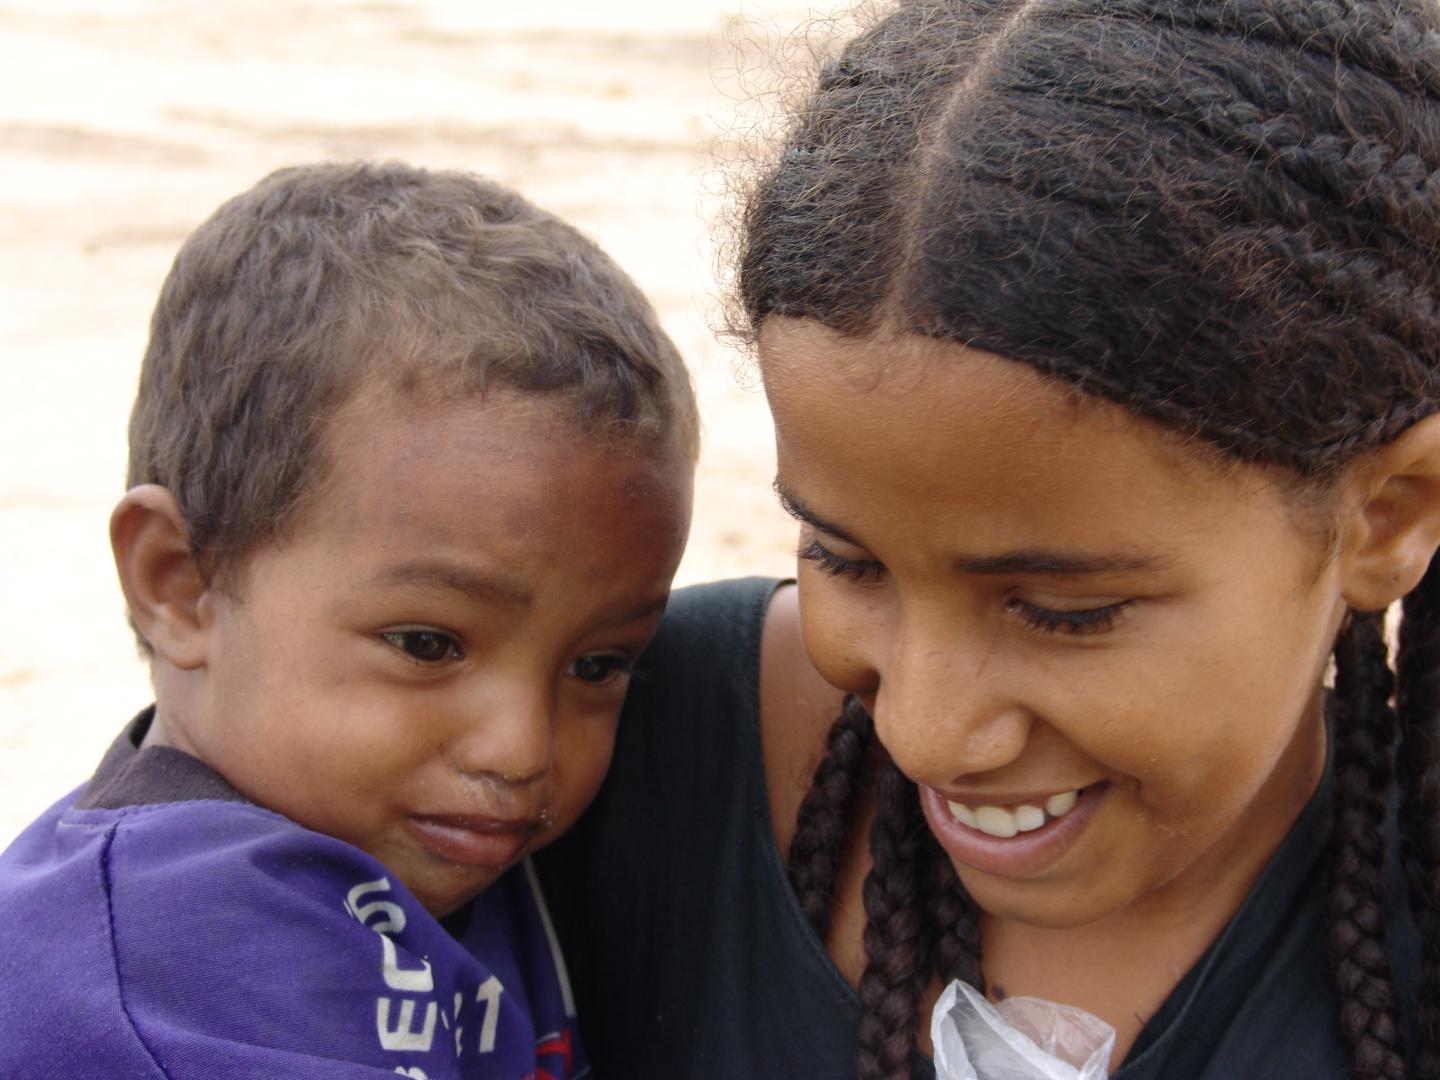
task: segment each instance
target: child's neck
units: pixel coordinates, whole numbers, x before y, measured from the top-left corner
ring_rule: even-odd
[[[183,718],[194,715],[203,708],[203,671],[185,671],[176,668],[157,657],[152,663],[152,680],[155,692],[155,704],[154,715],[141,743],[141,749],[163,745],[181,751],[203,760],[203,756],[188,736]]]

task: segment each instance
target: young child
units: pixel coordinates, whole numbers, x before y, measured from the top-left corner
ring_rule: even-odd
[[[558,912],[596,1071],[701,1078],[814,1076],[901,1080],[930,1075],[930,1012],[943,985],[961,978],[994,998],[1029,996],[1083,1008],[1114,1027],[1113,1080],[1388,1080],[1440,1077],[1440,464],[1440,4],[1419,0],[904,0],[888,6],[824,68],[744,210],[737,286],[776,424],[779,492],[800,526],[798,591],[765,582],[704,587],[675,598],[623,720],[612,780],[581,828],[541,864],[587,901]],[[1382,613],[1400,599],[1398,653],[1389,663]],[[628,838],[664,814],[643,850]]]
[[[42,1078],[561,1078],[587,1073],[561,961],[527,856],[570,827],[604,778],[632,664],[657,626],[686,535],[698,424],[686,371],[638,290],[602,252],[568,226],[492,181],[398,165],[337,164],[283,169],[223,206],[182,247],[155,310],[130,431],[130,487],[112,515],[113,552],[133,623],[152,664],[156,701],[123,730],[90,782],[43,815],[1,857],[0,1076]]]

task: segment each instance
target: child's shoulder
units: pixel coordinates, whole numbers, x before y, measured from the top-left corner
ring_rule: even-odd
[[[534,1071],[539,1035],[568,1030],[558,972],[523,872],[480,897],[462,941],[452,937],[382,865],[350,844],[309,830],[221,788],[196,760],[147,750],[139,757],[160,759],[117,770],[103,766],[91,784],[38,819],[0,859],[0,919],[14,932],[0,971],[9,990],[0,1003],[0,1075],[103,1075],[354,1076],[357,1065],[436,1078],[480,1075],[481,1066],[517,1076]],[[557,1016],[532,1017],[532,1003],[545,1005]],[[155,802],[125,801],[144,789]],[[191,1075],[182,1063],[204,1060]]]

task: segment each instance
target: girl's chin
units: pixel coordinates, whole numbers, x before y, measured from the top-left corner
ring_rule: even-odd
[[[1019,882],[999,880],[964,866],[955,866],[956,871],[967,891],[981,911],[982,917],[1032,928],[1063,931],[1094,924],[1115,913],[1125,906],[1123,902],[1113,903],[1094,895],[1077,895],[1075,885],[1062,886],[1045,882]]]
[[[1104,781],[1082,790],[1070,811],[1031,830],[1011,836],[991,836],[954,818],[942,793],[922,786],[922,803],[928,825],[972,898],[986,915],[1009,922],[1052,929],[1070,929],[1098,921],[1125,906],[1126,899],[1113,897],[1103,878],[1116,868],[1111,860],[1100,860],[1104,864],[1087,868],[1079,857],[1082,843],[1097,825],[1095,818],[1105,806],[1112,788]]]

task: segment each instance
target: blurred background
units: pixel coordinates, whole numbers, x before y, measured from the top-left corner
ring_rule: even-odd
[[[705,425],[694,528],[680,583],[748,573],[788,574],[793,566],[793,529],[773,504],[771,429],[757,382],[743,359],[712,333],[720,322],[715,243],[736,161],[767,108],[772,76],[809,61],[792,36],[808,12],[779,0],[744,6],[737,0],[319,0],[186,2],[159,0],[0,0],[0,605],[0,848],[50,802],[87,778],[119,727],[150,700],[147,676],[126,626],[105,534],[109,512],[124,484],[126,423],[154,296],[179,243],[218,204],[279,165],[315,159],[389,158],[489,173],[590,233],[640,282],[691,365]]]

